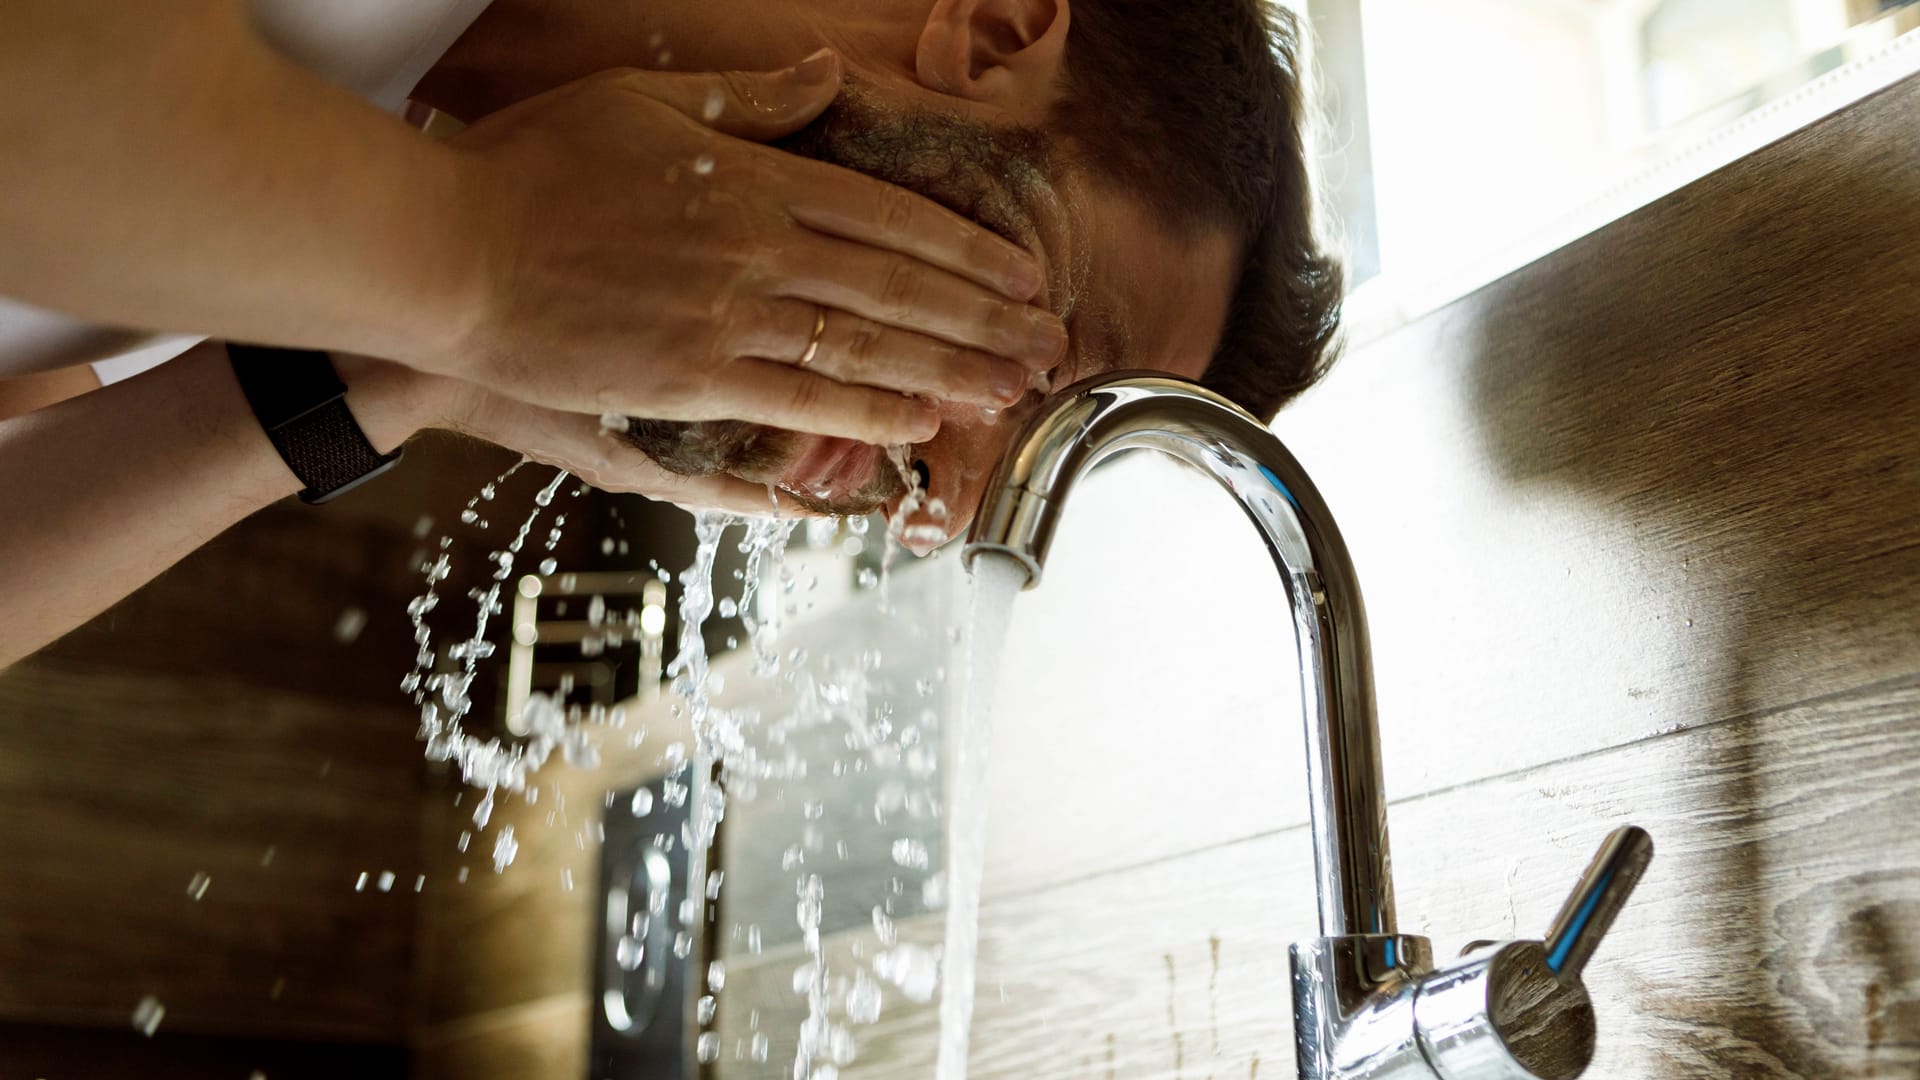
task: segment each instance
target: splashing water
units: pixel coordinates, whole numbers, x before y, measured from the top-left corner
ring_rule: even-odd
[[[705,631],[712,616],[740,619],[755,676],[781,679],[794,699],[792,724],[840,727],[850,749],[888,767],[905,767],[911,777],[931,777],[932,757],[909,739],[888,740],[895,729],[890,705],[868,700],[867,684],[881,657],[876,649],[852,662],[832,657],[810,665],[803,649],[780,649],[782,616],[795,616],[797,583],[785,557],[798,520],[703,513],[695,517],[694,563],[680,575],[678,650],[665,675],[693,734],[692,746],[669,746],[661,761],[670,771],[663,798],[691,803],[693,819],[677,839],[694,852],[692,894],[717,901],[722,875],[705,873],[706,853],[724,816],[729,792],[748,800],[759,782],[805,777],[806,763],[789,754],[765,761],[745,732],[761,718],[751,709],[736,713],[714,701],[723,687],[707,656]],[[519,739],[479,739],[461,727],[473,704],[468,696],[480,664],[495,652],[487,637],[523,548],[569,476],[561,471],[537,491],[532,508],[504,548],[488,555],[490,582],[468,594],[477,609],[471,634],[437,650],[425,619],[440,603],[439,586],[452,575],[450,537],[421,567],[427,588],[408,605],[419,651],[402,687],[420,708],[420,735],[429,759],[454,762],[464,781],[484,793],[471,811],[476,831],[487,828],[503,791],[533,803],[540,792],[528,782],[557,748],[575,763],[592,764],[597,748],[578,711],[556,696],[531,695],[519,725],[529,734]],[[820,923],[828,882],[794,850],[795,915],[808,961],[796,973],[796,988],[807,999],[792,1076],[828,1080],[854,1059],[854,1039],[848,1024],[872,1024],[882,1012],[882,984],[889,984],[910,1001],[929,1002],[939,986],[939,952],[896,940],[886,909],[874,907],[874,927],[883,949],[849,971],[830,971]],[[877,584],[869,575],[859,584],[879,589],[880,611],[888,613],[887,573],[904,537],[899,523],[918,510],[937,518],[942,508],[930,504],[903,450],[889,454],[910,487],[906,507],[886,532]],[[490,528],[482,513],[504,509],[503,485],[527,464],[523,460],[471,499],[460,518],[478,529]],[[721,546],[735,532],[745,563],[736,595],[720,596],[714,578]],[[972,927],[980,877],[977,869],[957,875],[955,911]],[[527,841],[502,824],[492,846],[493,870],[504,873]],[[697,901],[676,914],[675,955],[687,955],[704,911]],[[898,848],[896,866],[925,872],[929,858],[925,846],[912,842]],[[842,551],[857,556],[867,521],[828,523],[850,535]],[[909,816],[938,815],[937,799],[930,794],[906,797]],[[924,896],[945,900],[948,872],[938,868],[922,885]],[[769,1042],[755,1021],[749,1054],[765,1062]],[[708,1062],[718,1055],[718,1037],[703,1030],[700,1057]],[[547,552],[553,551],[567,518],[558,514],[545,534]],[[724,967],[709,967],[709,1004],[721,990]],[[945,674],[920,682],[917,694],[925,699]],[[915,722],[936,733],[934,713],[923,710]],[[629,810],[639,817],[653,810],[638,794]],[[758,926],[745,930],[750,952],[758,953]],[[707,1029],[718,1010],[703,1005],[700,1028]],[[971,990],[971,945],[961,966]],[[903,798],[896,784],[891,805],[897,811]],[[542,574],[557,570],[550,559],[539,564]],[[849,858],[845,842],[836,845],[840,860]],[[970,851],[984,842],[977,832]]]
[[[988,768],[992,715],[1002,653],[1015,599],[1028,582],[1027,568],[1011,559],[986,553],[973,562],[973,627],[965,701],[961,721],[949,727],[948,750],[949,774],[948,863],[946,880],[948,909],[943,955],[940,1039],[935,1080],[963,1080],[966,1074],[969,1034],[973,1010],[980,899],[985,860]]]
[[[461,723],[473,706],[469,694],[481,662],[494,654],[495,645],[486,639],[491,618],[502,613],[501,592],[536,522],[549,508],[570,474],[561,469],[534,496],[535,505],[505,549],[489,554],[494,569],[488,586],[468,594],[477,606],[473,635],[448,646],[445,658],[459,665],[454,672],[434,671],[441,661],[425,619],[441,603],[437,588],[452,574],[451,537],[441,537],[438,557],[421,567],[427,589],[410,602],[407,609],[418,648],[412,668],[400,685],[420,709],[419,739],[425,743],[428,760],[456,762],[464,782],[487,791],[475,823],[484,828],[498,789],[526,792],[528,778],[559,748],[569,760],[591,761],[594,751],[585,734],[557,698],[533,694],[522,716],[530,736],[510,747],[497,737],[483,740],[465,731]],[[495,501],[499,487],[528,464],[524,458],[483,488],[467,505],[461,519],[482,530],[489,527],[475,509],[480,503]],[[518,849],[507,835],[505,845],[496,849],[496,870],[504,870]],[[558,542],[565,515],[558,515],[545,540],[550,552]]]
[[[685,769],[717,770],[720,783],[704,785],[690,841],[699,852],[712,843],[730,790],[748,799],[761,781],[804,775],[805,761],[763,762],[746,737],[745,724],[756,717],[737,716],[711,700],[721,689],[706,652],[704,627],[713,614],[741,619],[757,677],[779,677],[790,687],[795,725],[831,724],[845,729],[849,748],[873,750],[879,739],[866,689],[878,655],[850,664],[823,663],[810,670],[804,650],[779,651],[781,615],[795,610],[790,598],[799,585],[786,561],[786,548],[800,522],[793,519],[745,517],[709,512],[695,515],[695,561],[679,578],[681,586],[679,650],[667,674],[695,734],[695,753]],[[831,971],[820,931],[827,886],[821,875],[807,866],[804,851],[794,847],[783,856],[783,868],[795,873],[796,917],[805,958],[794,974],[794,989],[807,1000],[790,1075],[801,1080],[830,1080],[854,1058],[854,1039],[848,1027],[835,1023],[836,1006],[852,1024],[877,1021],[882,1003],[876,975],[894,982],[910,1000],[930,1001],[937,969],[932,952],[901,945],[872,959],[873,973],[856,967],[851,979]],[[741,528],[738,550],[746,557],[738,598],[716,596],[714,575],[719,549],[729,529]],[[896,523],[922,507],[926,497],[902,447],[888,453],[910,488]],[[817,548],[843,523],[852,541],[867,534],[864,518],[837,523],[810,522],[809,539]],[[880,611],[888,612],[886,575],[903,537],[889,528],[881,561]],[[766,1036],[755,1032],[753,1059],[766,1060]],[[747,929],[750,951],[757,952],[758,927]],[[709,901],[718,894],[718,877],[707,880]]]
[[[686,784],[695,766],[705,775],[718,765],[722,783],[701,785],[703,792],[695,807],[692,829],[697,849],[702,852],[711,845],[724,814],[727,782],[736,777],[752,781],[764,771],[747,746],[737,717],[713,705],[712,695],[721,689],[719,677],[711,671],[704,636],[705,624],[717,608],[735,610],[749,631],[758,673],[771,674],[778,670],[779,660],[775,647],[777,620],[760,621],[754,613],[755,592],[769,563],[780,569],[788,541],[799,522],[793,519],[753,518],[708,511],[695,515],[696,556],[693,564],[679,576],[681,584],[679,650],[667,670],[672,691],[681,699],[695,737],[695,753],[689,762],[669,762]],[[741,597],[717,600],[713,577],[719,549],[727,530],[737,524],[745,529],[738,549],[747,556]]]

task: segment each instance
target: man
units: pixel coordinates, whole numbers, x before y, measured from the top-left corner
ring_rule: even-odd
[[[1328,360],[1341,286],[1338,267],[1315,247],[1304,151],[1297,29],[1291,14],[1258,0],[747,0],[721,5],[701,0],[497,0],[416,91],[420,98],[463,119],[482,115],[589,71],[642,58],[696,71],[776,67],[818,44],[830,45],[849,60],[849,88],[826,114],[785,146],[919,192],[1039,254],[1048,276],[1041,300],[1068,321],[1070,351],[1037,385],[1058,387],[1099,371],[1148,367],[1203,380],[1264,418],[1319,376]],[[725,474],[775,486],[811,511],[850,514],[901,506],[903,478],[877,447],[740,423],[642,423],[631,432],[634,443],[670,470],[692,476]],[[1037,393],[1009,410],[947,402],[938,436],[911,449],[932,505],[948,512],[910,531],[923,550],[965,530],[992,466]],[[869,340],[829,318],[821,361],[858,365]]]
[[[566,112],[570,96],[626,93],[655,111],[738,125],[743,135],[784,134],[794,116],[765,81],[616,71],[571,83],[582,75],[634,61],[695,71],[774,69],[826,45],[844,56],[849,93],[792,139],[793,148],[918,190],[1033,251],[1046,271],[1038,300],[1067,322],[1070,342],[1048,354],[1040,321],[1008,318],[1004,300],[967,299],[997,276],[1004,296],[1019,297],[1018,266],[962,233],[920,249],[950,275],[883,273],[878,287],[852,296],[836,259],[796,260],[784,240],[740,245],[737,272],[746,283],[784,274],[786,293],[718,320],[734,348],[835,388],[883,387],[939,397],[938,434],[907,410],[882,404],[836,433],[768,409],[736,411],[747,422],[714,422],[697,378],[652,378],[643,366],[610,398],[604,384],[571,384],[522,343],[470,378],[347,354],[336,357],[355,419],[383,453],[426,425],[464,429],[569,467],[596,483],[733,508],[766,507],[768,482],[808,509],[855,512],[897,502],[903,485],[868,442],[908,442],[933,498],[952,509],[939,528],[960,532],[1017,414],[1036,398],[987,389],[990,360],[1014,358],[1054,386],[1114,366],[1142,366],[1199,377],[1265,415],[1312,380],[1324,366],[1338,292],[1337,271],[1313,248],[1290,20],[1253,0],[1203,0],[1182,6],[1106,0],[918,0],[746,0],[719,8],[699,0],[497,0],[414,94],[474,126],[465,137],[480,148],[511,143],[529,120]],[[13,502],[13,526],[0,526],[0,581],[22,615],[0,631],[0,664],[68,629],[236,519],[294,489],[220,362],[190,355],[135,397],[96,395],[21,420],[0,441],[0,490],[52,475],[92,496],[83,506],[39,493]],[[689,152],[665,168],[685,221],[738,216],[773,179],[764,158],[687,134]],[[662,467],[700,480],[676,481],[600,433],[590,407],[646,416],[630,437]],[[829,203],[808,226],[859,240],[886,232]],[[81,454],[111,430],[130,452],[111,468]],[[565,135],[631,148],[632,133],[583,125]],[[931,386],[875,378],[905,355]],[[604,286],[586,265],[570,283],[585,291]],[[538,250],[521,258],[565,267],[566,255]],[[526,152],[517,167],[535,173],[548,163]],[[567,292],[543,281],[551,302],[564,308]],[[87,567],[90,577],[53,571],[62,564]],[[128,543],[126,522],[140,522],[140,543]],[[537,409],[516,391],[551,397]],[[954,371],[978,380],[960,393]]]

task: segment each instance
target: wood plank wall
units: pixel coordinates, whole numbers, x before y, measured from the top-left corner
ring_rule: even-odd
[[[392,486],[376,485],[323,511],[287,504],[257,514],[91,623],[0,675],[0,1075],[33,1077],[192,1076],[405,1076],[422,828],[423,770],[412,711],[396,687],[414,649],[403,607],[416,588],[414,523],[425,513],[446,520],[501,464],[496,454],[445,442],[417,448]],[[137,1003],[150,994],[167,1009],[155,1039],[138,1037],[131,1022]],[[189,884],[202,872],[212,879],[201,899],[189,897]],[[341,619],[358,612],[365,626],[341,635]]]

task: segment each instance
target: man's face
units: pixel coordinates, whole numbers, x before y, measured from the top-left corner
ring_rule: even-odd
[[[782,148],[864,173],[919,193],[1036,253],[1046,267],[1048,284],[1040,302],[1062,316],[1071,332],[1069,352],[1019,403],[995,413],[962,404],[945,408],[941,432],[928,444],[888,449],[740,423],[637,422],[628,437],[668,469],[692,475],[728,474],[776,488],[790,501],[818,514],[861,515],[881,510],[898,519],[905,503],[911,520],[895,520],[911,546],[927,551],[966,529],[987,479],[1012,436],[1048,391],[1101,372],[1133,366],[1198,377],[1217,339],[1232,285],[1235,254],[1225,235],[1182,244],[1148,219],[1145,209],[1059,162],[1065,157],[1042,129],[1019,126],[995,127],[927,106],[890,103],[884,90],[856,79],[827,113]],[[926,488],[926,499],[905,502],[916,473]]]
[[[596,70],[628,64],[693,71],[778,70],[824,45],[838,49],[848,68],[850,89],[826,116],[786,144],[788,149],[869,174],[926,196],[1032,250],[1046,270],[1047,286],[1038,301],[1063,317],[1071,336],[1067,356],[1020,403],[993,414],[969,405],[947,405],[939,434],[929,443],[887,451],[877,447],[737,423],[688,424],[642,421],[634,429],[635,444],[670,469],[696,475],[723,472],[783,490],[787,501],[821,513],[861,514],[884,508],[914,549],[925,551],[965,530],[1005,446],[1047,391],[1104,371],[1137,367],[1197,378],[1218,342],[1237,275],[1238,247],[1226,233],[1175,237],[1152,218],[1141,201],[1106,184],[1075,157],[1075,146],[1046,126],[1063,84],[1069,0],[1007,0],[989,7],[960,0],[496,0],[424,87],[457,115],[478,115]],[[903,512],[907,480],[919,471],[928,495],[910,517]]]

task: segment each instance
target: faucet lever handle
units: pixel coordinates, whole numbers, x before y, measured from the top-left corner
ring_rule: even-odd
[[[1629,825],[1614,830],[1605,840],[1554,920],[1544,944],[1547,965],[1563,983],[1576,980],[1644,873],[1653,855],[1653,840],[1643,828]]]

